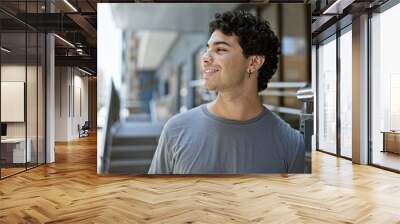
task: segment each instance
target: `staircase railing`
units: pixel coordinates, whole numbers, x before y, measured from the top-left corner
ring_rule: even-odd
[[[105,111],[104,119],[105,119],[102,127],[101,134],[98,139],[102,144],[99,144],[100,150],[102,150],[100,161],[101,161],[99,165],[100,167],[99,169],[101,173],[108,173],[110,162],[111,148],[114,130],[112,128],[120,119],[120,97],[118,92],[113,81],[112,80],[111,88],[108,101],[107,99],[104,107]]]
[[[297,98],[304,103],[300,116],[300,131],[303,135],[304,136],[305,148],[305,168],[304,172],[307,173],[311,173],[311,155],[312,141],[314,118],[313,111],[314,99],[314,95],[312,89],[308,87],[309,88],[305,88],[298,90],[297,94]]]

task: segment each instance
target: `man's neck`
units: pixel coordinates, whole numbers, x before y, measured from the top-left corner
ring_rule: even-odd
[[[227,119],[233,120],[244,121],[249,120],[258,116],[264,109],[262,104],[258,96],[257,92],[247,94],[241,93],[223,92],[225,93],[219,92],[217,98],[217,99],[207,105],[208,111],[220,117]]]

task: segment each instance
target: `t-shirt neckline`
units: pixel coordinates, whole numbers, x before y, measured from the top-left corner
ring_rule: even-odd
[[[214,120],[222,122],[222,123],[231,124],[241,125],[254,123],[255,122],[259,120],[267,114],[267,110],[263,105],[263,111],[255,117],[245,121],[241,121],[237,120],[227,119],[213,114],[208,110],[207,105],[208,104],[203,104],[201,107],[202,110],[205,115],[210,118]]]

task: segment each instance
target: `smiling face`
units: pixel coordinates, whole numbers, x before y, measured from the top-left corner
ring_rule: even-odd
[[[207,51],[203,54],[201,63],[204,73],[205,85],[207,89],[221,92],[237,88],[241,88],[245,82],[249,61],[243,54],[242,48],[239,44],[239,38],[235,35],[228,36],[216,29],[212,34],[207,45]]]

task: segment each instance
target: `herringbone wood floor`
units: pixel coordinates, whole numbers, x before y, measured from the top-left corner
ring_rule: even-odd
[[[96,171],[96,137],[89,137],[79,141],[56,145],[56,163],[40,167],[4,180],[0,181],[0,223],[174,223],[383,223],[400,223],[400,175],[368,166],[351,165],[351,162],[318,152],[313,153],[313,175],[259,175],[166,177],[128,176],[97,176]]]

